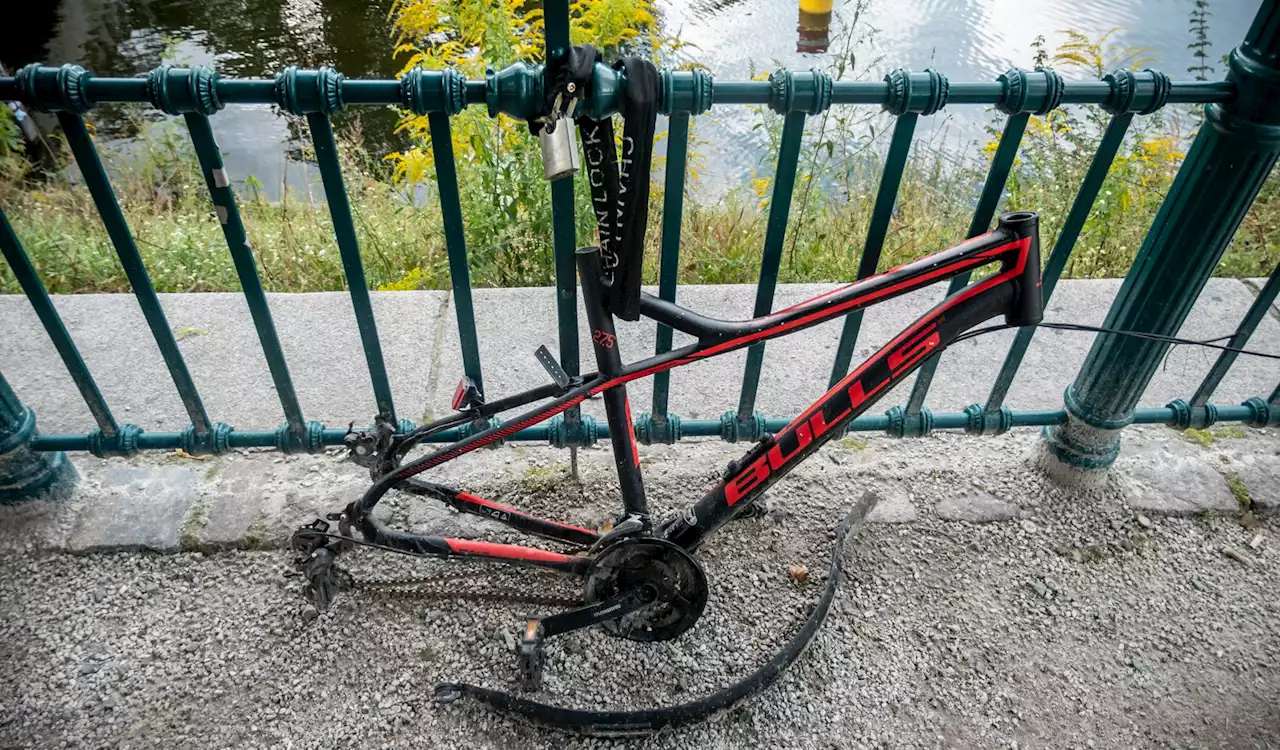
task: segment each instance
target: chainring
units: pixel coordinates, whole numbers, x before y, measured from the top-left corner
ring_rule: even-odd
[[[610,634],[636,641],[658,641],[674,639],[693,626],[704,610],[708,599],[708,589],[706,575],[700,563],[680,546],[666,540],[650,538],[632,538],[614,544],[598,554],[585,575],[585,598],[588,603],[595,603],[647,584],[656,588],[658,595],[654,602],[638,610],[616,619],[603,622],[602,627]]]

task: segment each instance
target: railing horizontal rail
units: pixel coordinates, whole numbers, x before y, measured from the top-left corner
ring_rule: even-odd
[[[205,95],[220,103],[276,103],[291,111],[324,112],[350,105],[410,105],[406,98],[416,98],[417,111],[455,113],[465,106],[486,105],[491,115],[502,112],[522,120],[541,114],[542,67],[518,62],[481,80],[467,80],[455,71],[420,71],[410,87],[401,79],[350,79],[330,70],[306,71],[287,69],[275,79],[222,79],[212,74]],[[706,71],[663,71],[658,106],[665,113],[681,111],[697,114],[712,105],[780,105],[779,97],[791,99],[791,107],[815,113],[830,105],[878,105],[891,107],[904,94],[893,76],[908,71],[894,71],[883,81],[833,81],[823,73],[781,71],[777,79],[768,81],[714,81]],[[0,100],[19,100],[42,109],[88,108],[99,102],[156,102],[156,80],[180,70],[164,67],[138,78],[98,78],[73,65],[75,76],[68,76],[57,67],[29,66],[16,76],[0,77]],[[1046,78],[1049,87],[1038,95],[1054,99],[1054,105],[1106,104],[1121,96],[1137,98],[1146,110],[1146,103],[1222,103],[1232,101],[1237,89],[1231,81],[1171,81],[1159,72],[1142,72],[1119,84],[1111,80],[1065,80],[1048,70],[1023,75],[1024,79]],[[981,105],[1006,105],[1012,97],[1025,97],[1028,91],[1007,80],[947,83],[946,104]],[[588,102],[584,110],[596,117],[618,112],[625,80],[609,67],[597,65],[596,78],[609,78],[610,101]],[[295,78],[297,87],[283,85],[291,73],[313,75]],[[803,90],[810,75],[820,82],[812,92]],[[75,91],[64,90],[69,80],[75,80]],[[804,95],[792,97],[791,88]]]
[[[89,451],[91,434],[42,434],[35,438],[33,449],[41,451]],[[1009,427],[1033,427],[1064,424],[1067,413],[1063,410],[1011,411],[1009,418]],[[276,431],[231,431],[228,437],[227,449],[277,446],[278,435]],[[136,438],[138,450],[171,450],[182,446],[182,432],[142,432]],[[1173,406],[1137,409],[1134,414],[1134,424],[1178,426],[1178,410]],[[933,429],[975,431],[973,413],[968,411],[932,414]],[[1257,424],[1260,409],[1250,404],[1234,406],[1216,406],[1218,422],[1244,422]],[[893,428],[893,417],[886,415],[865,415],[854,420],[846,430],[851,433],[886,432]],[[687,420],[681,426],[681,437],[713,437],[722,435],[721,420]],[[505,439],[519,441],[551,441],[554,430],[544,424],[519,431]],[[341,445],[348,432],[345,427],[340,429],[325,428],[317,434],[321,446]],[[452,442],[470,433],[455,428],[432,435],[427,442]],[[764,428],[770,432],[780,431],[791,422],[792,418],[771,418],[764,421]],[[608,424],[600,422],[597,426],[597,439],[609,438]]]

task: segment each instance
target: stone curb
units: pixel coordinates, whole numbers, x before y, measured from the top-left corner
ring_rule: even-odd
[[[1126,432],[1122,456],[1100,489],[1056,486],[1034,467],[1039,435],[1029,429],[990,439],[944,433],[918,440],[852,437],[833,443],[793,472],[767,496],[775,517],[787,519],[787,496],[801,492],[832,509],[833,518],[865,488],[875,487],[884,497],[871,522],[910,523],[927,513],[955,523],[1018,521],[1033,526],[1040,503],[1084,501],[1110,504],[1121,523],[1136,516],[1246,515],[1268,513],[1280,506],[1280,447],[1274,431],[1225,427],[1189,436],[1164,428],[1132,428]],[[201,460],[154,454],[104,461],[80,454],[73,458],[83,478],[69,501],[40,501],[0,508],[0,548],[81,553],[128,550],[164,552],[283,548],[296,527],[345,506],[368,488],[368,474],[333,449],[325,455],[299,456],[247,451]],[[580,481],[571,481],[566,450],[516,444],[473,455],[432,472],[432,480],[567,522],[598,528],[619,504],[609,449],[588,449],[579,452]],[[645,447],[642,456],[650,501],[656,512],[689,504],[714,483],[724,465],[747,448],[713,441],[692,441],[673,446]],[[390,495],[379,508],[397,525],[419,533],[516,540],[505,527],[428,501]]]

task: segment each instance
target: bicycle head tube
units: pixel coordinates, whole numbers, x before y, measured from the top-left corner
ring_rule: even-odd
[[[1042,321],[1043,303],[1040,270],[1038,213],[1029,211],[1003,214],[998,221],[997,232],[1006,234],[1010,240],[1030,239],[1026,250],[1020,252],[1022,269],[1017,279],[1017,297],[1005,319],[1008,325],[1021,327],[1037,325]],[[1017,263],[1020,258],[1015,258],[1011,263]]]

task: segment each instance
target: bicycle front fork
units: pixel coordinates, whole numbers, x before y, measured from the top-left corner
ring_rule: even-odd
[[[650,522],[632,416],[625,385],[617,385],[604,391],[603,396],[615,462],[626,516],[639,520],[645,532],[649,530]],[[602,269],[599,249],[595,247],[577,249],[576,258],[598,371],[606,378],[614,377],[622,372],[622,361],[612,314],[606,307],[601,273]]]

